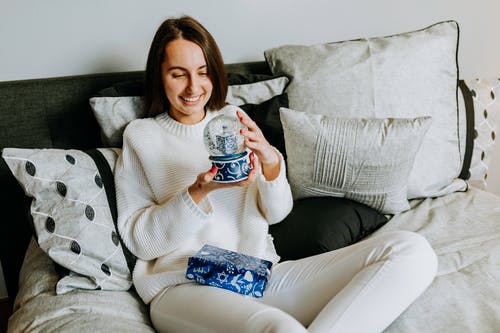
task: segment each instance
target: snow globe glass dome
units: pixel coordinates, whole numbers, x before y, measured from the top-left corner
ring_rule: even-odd
[[[204,130],[204,143],[209,153],[212,164],[218,169],[214,179],[215,182],[224,183],[228,183],[240,181],[246,179],[250,170],[248,154],[248,150],[244,144],[244,138],[240,133],[240,129],[247,129],[240,121],[236,114],[236,107],[227,106],[222,110],[218,112],[222,113],[208,122]]]

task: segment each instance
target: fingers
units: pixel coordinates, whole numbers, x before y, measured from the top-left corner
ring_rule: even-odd
[[[258,173],[256,168],[252,168],[249,172],[247,177],[246,179],[236,183],[231,183],[231,185],[236,186],[246,186],[250,184],[256,180]]]
[[[212,181],[216,174],[218,169],[217,168],[216,166],[212,166],[210,170],[203,175],[203,181],[206,183],[208,183]]]
[[[247,176],[247,179],[237,183],[236,184],[240,186],[245,186],[255,181],[258,174],[259,168],[259,164],[258,159],[255,153],[251,152],[249,155],[249,159],[250,169]]]
[[[242,129],[240,130],[240,134],[244,136],[247,140],[245,141],[254,142],[258,142],[262,136],[261,132],[254,131]]]
[[[253,152],[252,151],[249,155],[249,159],[250,165],[251,170],[257,170],[257,169],[259,166],[258,159],[255,153]]]
[[[198,187],[200,187],[211,182],[215,176],[217,171],[217,167],[216,166],[212,166],[210,170],[207,172],[199,174],[197,178]]]
[[[191,197],[195,203],[199,203],[211,190],[211,186],[213,178],[214,178],[217,171],[217,169],[214,165],[208,172],[205,172],[198,175],[195,182],[190,186],[188,187],[188,191]]]
[[[253,152],[249,156],[251,168],[246,179],[242,181],[231,183],[219,183],[213,181],[218,169],[214,166],[207,172],[202,173],[197,176],[196,180],[188,189],[189,193],[194,201],[195,203],[199,203],[208,193],[214,190],[236,186],[246,186],[250,184],[255,181],[258,173],[258,165],[257,158]]]
[[[240,132],[245,138],[244,144],[251,150],[256,153],[261,162],[269,164],[272,163],[277,163],[279,160],[278,156],[273,148],[265,138],[260,130],[256,131],[246,130],[241,129]]]
[[[250,184],[256,180],[257,174],[256,170],[253,169],[249,172],[248,177],[248,178],[238,183],[239,186],[246,186]]]
[[[245,137],[245,145],[250,149],[256,151],[257,155],[264,153],[265,149],[270,146],[259,127],[252,119],[242,112],[238,110],[236,113],[243,125],[247,126],[247,129],[241,129],[239,133]]]
[[[237,109],[236,113],[241,123],[247,127],[249,132],[253,132],[262,133],[256,122],[254,121],[247,115],[245,113],[238,110]]]

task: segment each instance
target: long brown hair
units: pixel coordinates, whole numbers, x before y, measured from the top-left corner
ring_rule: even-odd
[[[170,104],[165,94],[161,74],[161,65],[164,61],[165,49],[168,43],[179,38],[182,38],[198,45],[202,50],[207,63],[208,73],[213,85],[213,89],[212,94],[206,106],[209,109],[219,109],[224,106],[228,87],[227,75],[221,53],[214,39],[208,31],[196,20],[188,16],[183,16],[179,18],[170,18],[166,20],[161,24],[156,32],[151,45],[148,56],[145,73],[145,81],[144,108],[146,117],[152,117],[168,110]]]

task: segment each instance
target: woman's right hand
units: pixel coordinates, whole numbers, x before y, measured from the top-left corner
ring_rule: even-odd
[[[209,171],[202,173],[198,175],[196,180],[193,184],[189,186],[188,191],[193,201],[197,204],[203,200],[209,192],[221,188],[225,188],[237,186],[246,186],[255,181],[257,176],[258,168],[258,163],[255,155],[252,151],[249,156],[250,162],[250,171],[247,179],[238,182],[230,183],[222,183],[212,182],[217,172],[217,167],[213,166]]]

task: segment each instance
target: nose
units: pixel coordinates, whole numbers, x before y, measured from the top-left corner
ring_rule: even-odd
[[[199,92],[200,84],[200,79],[196,76],[198,75],[190,75],[187,87],[188,92],[193,93]]]

